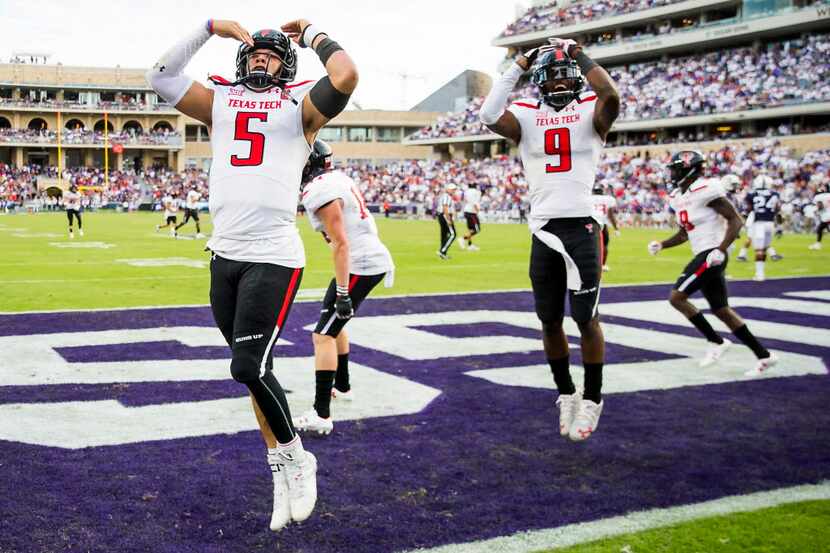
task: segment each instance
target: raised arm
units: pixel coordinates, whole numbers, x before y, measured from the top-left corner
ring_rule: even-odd
[[[337,42],[329,38],[328,34],[302,18],[285,24],[280,28],[296,43],[302,47],[310,47],[317,53],[327,72],[327,76],[319,80],[303,100],[302,114],[304,130],[308,141],[312,143],[317,132],[330,120],[337,116],[345,107],[358,82],[358,71],[353,61]]]
[[[252,38],[249,33],[237,23],[233,21],[211,19],[191,32],[167,51],[145,75],[152,88],[165,100],[182,112],[210,126],[212,117],[213,92],[183,73],[184,69],[195,54],[207,41],[212,34],[228,38],[234,38],[253,46]]]
[[[552,39],[553,42],[557,40],[565,47],[569,57],[577,62],[583,75],[597,95],[597,105],[594,112],[594,129],[604,141],[614,122],[618,118],[620,107],[620,97],[615,82],[605,70],[585,54],[581,45],[572,40]]]

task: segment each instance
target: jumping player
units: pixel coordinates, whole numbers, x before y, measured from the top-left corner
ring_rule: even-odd
[[[212,252],[210,301],[215,321],[232,350],[231,375],[248,388],[268,451],[268,458],[274,477],[274,508],[270,524],[272,531],[282,529],[290,520],[301,521],[309,517],[317,499],[315,456],[305,450],[294,429],[286,396],[272,370],[274,346],[284,326],[301,280],[305,259],[303,247],[295,222],[302,173],[318,130],[343,110],[357,83],[357,71],[351,59],[329,35],[303,18],[283,25],[280,31],[268,29],[251,34],[234,21],[210,20],[188,34],[156,63],[146,76],[156,92],[180,111],[211,127],[213,154],[209,181],[210,209],[215,230],[207,245]],[[213,34],[241,41],[236,57],[236,81],[213,77],[209,89],[183,74],[184,67]],[[290,41],[315,50],[328,75],[316,82],[309,81],[290,85],[297,71],[297,55]]]
[[[332,150],[324,141],[317,140],[303,175],[302,202],[314,230],[322,232],[332,249],[336,276],[330,283],[324,299],[320,318],[312,335],[315,354],[315,399],[313,408],[293,420],[298,430],[329,434],[333,429],[330,407],[335,379],[340,380],[335,397],[353,399],[348,380],[348,368],[349,342],[344,327],[374,287],[384,280],[390,285],[394,267],[389,251],[380,240],[373,217],[366,207],[362,195],[355,182],[347,175],[339,171],[330,172]]]
[[[530,275],[538,317],[541,321],[544,348],[559,394],[560,434],[576,441],[586,440],[596,430],[604,404],[601,393],[605,343],[598,316],[601,270],[600,227],[592,217],[591,193],[600,156],[607,135],[619,112],[620,99],[615,83],[606,71],[586,55],[581,46],[572,40],[549,39],[550,44],[534,49],[519,57],[494,84],[480,111],[481,121],[492,131],[517,142],[529,187],[530,212],[529,223],[533,235],[530,264]],[[568,341],[562,326],[566,291],[569,295],[572,317],[579,327],[585,378],[583,391],[577,391],[570,374]],[[524,72],[529,69],[540,96],[516,101],[505,111],[509,95]],[[582,92],[586,78],[594,92]]]
[[[670,205],[676,216],[680,228],[676,234],[663,242],[653,241],[647,247],[652,256],[660,251],[690,241],[694,256],[678,279],[670,295],[670,303],[692,323],[710,343],[707,353],[700,363],[701,368],[715,364],[733,343],[719,336],[702,314],[688,299],[700,289],[708,302],[713,313],[726,324],[737,338],[751,349],[758,359],[756,366],[744,374],[751,376],[765,374],[778,360],[754,336],[740,316],[729,306],[725,270],[728,260],[727,249],[738,235],[743,222],[733,205],[728,200],[717,178],[701,178],[706,158],[698,151],[682,151],[674,154],[668,166],[671,182],[675,188],[670,197]]]

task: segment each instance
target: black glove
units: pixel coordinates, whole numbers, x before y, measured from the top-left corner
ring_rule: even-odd
[[[352,301],[348,293],[342,294],[338,292],[335,302],[335,314],[338,319],[349,319],[353,316],[354,312]]]

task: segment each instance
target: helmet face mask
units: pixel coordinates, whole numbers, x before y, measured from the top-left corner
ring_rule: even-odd
[[[279,31],[268,29],[255,32],[252,36],[255,45],[241,44],[237,52],[236,63],[236,81],[256,91],[264,90],[273,86],[283,87],[295,78],[297,69],[297,59],[296,54],[287,36]],[[252,58],[262,55],[263,49],[268,51],[263,70],[251,70],[250,66]],[[272,56],[281,62],[274,75],[267,72],[268,67],[272,64]]]
[[[561,109],[577,98],[584,86],[584,80],[576,62],[570,59],[560,50],[555,50],[542,55],[532,69],[531,82],[539,87],[543,102],[557,109]],[[557,86],[564,83],[564,87]]]

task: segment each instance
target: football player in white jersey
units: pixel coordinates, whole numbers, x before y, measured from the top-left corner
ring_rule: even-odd
[[[198,209],[198,203],[201,198],[201,194],[197,191],[195,187],[191,187],[185,197],[185,213],[183,221],[179,224],[175,226],[174,233],[177,235],[179,229],[188,223],[191,218],[194,220],[197,232],[196,238],[202,238],[205,236],[201,233]]]
[[[274,507],[270,524],[272,531],[282,529],[290,520],[301,521],[311,516],[317,497],[315,456],[305,450],[294,429],[286,396],[272,370],[274,346],[284,325],[301,280],[306,255],[295,222],[302,173],[318,130],[344,109],[358,80],[356,67],[346,52],[321,29],[301,18],[281,26],[281,31],[267,29],[251,34],[235,21],[209,20],[182,39],[147,72],[147,79],[158,94],[178,110],[210,126],[213,155],[209,183],[209,203],[214,229],[207,247],[212,251],[210,303],[217,324],[232,350],[231,375],[248,388],[268,451],[268,458],[274,477]],[[242,42],[237,50],[235,82],[213,77],[209,89],[183,74],[184,67],[213,34]],[[323,79],[290,85],[297,71],[297,55],[290,42],[315,50],[328,74]]]
[[[74,240],[73,223],[73,219],[77,220],[79,235],[83,236],[81,213],[81,196],[78,192],[78,188],[75,184],[71,184],[67,192],[63,194],[62,200],[65,207],[69,226],[69,238]]]
[[[601,256],[602,262],[602,269],[605,273],[610,269],[607,265],[608,249],[610,238],[607,226],[609,222],[613,225],[616,237],[620,235],[620,232],[616,217],[616,209],[617,203],[614,197],[605,193],[605,188],[601,185],[594,185],[592,199],[593,215],[602,228]]]
[[[821,192],[815,195],[813,202],[818,208],[817,212],[819,220],[816,230],[816,242],[809,247],[810,250],[821,250],[821,243],[824,231],[830,228],[830,185],[825,185],[821,187]]]
[[[660,251],[689,241],[694,255],[674,285],[669,300],[672,306],[679,311],[697,328],[710,344],[706,354],[699,364],[703,368],[717,362],[733,342],[718,335],[700,311],[689,300],[689,296],[701,290],[713,313],[728,326],[734,335],[752,350],[758,359],[755,367],[744,373],[749,376],[765,374],[778,360],[755,338],[739,315],[729,305],[724,271],[728,261],[727,249],[739,234],[743,221],[716,178],[701,178],[706,160],[698,151],[680,151],[673,155],[668,166],[671,181],[674,187],[669,201],[677,219],[679,229],[675,235],[661,242],[653,241],[647,247],[652,256]]]
[[[330,408],[332,396],[348,400],[353,399],[348,377],[349,342],[344,327],[374,287],[384,280],[390,285],[394,269],[390,253],[380,240],[372,214],[368,211],[358,186],[350,177],[339,171],[330,171],[332,149],[322,140],[317,140],[303,176],[302,202],[313,229],[322,233],[332,248],[335,272],[324,298],[320,318],[312,334],[315,353],[315,399],[313,408],[294,420],[295,427],[299,430],[328,434],[333,430]]]
[[[475,182],[470,182],[467,188],[464,192],[464,214],[468,230],[467,234],[460,239],[459,246],[463,249],[468,249],[472,251],[477,251],[480,249],[472,243],[472,237],[480,233],[481,227],[479,215],[480,211],[481,192]]]
[[[162,198],[161,202],[163,209],[163,216],[165,221],[165,225],[156,225],[156,230],[157,232],[163,228],[170,228],[170,236],[176,236],[176,231],[177,217],[179,204],[179,200],[172,193],[168,193]]]
[[[480,111],[480,119],[491,130],[518,143],[529,188],[530,212],[529,222],[532,235],[530,273],[537,314],[542,323],[544,349],[559,393],[560,434],[576,441],[585,440],[595,431],[604,405],[601,393],[605,343],[598,317],[601,272],[600,227],[592,216],[591,193],[600,156],[607,134],[618,115],[620,100],[615,83],[606,71],[587,56],[574,40],[549,39],[549,43],[520,56],[493,86]],[[572,317],[580,329],[582,355],[585,372],[584,389],[578,392],[570,376],[568,340],[562,327],[566,294],[568,290]],[[540,98],[521,99],[505,109],[510,93],[523,73],[531,68],[531,81],[539,87]],[[594,92],[582,92],[586,78]]]

